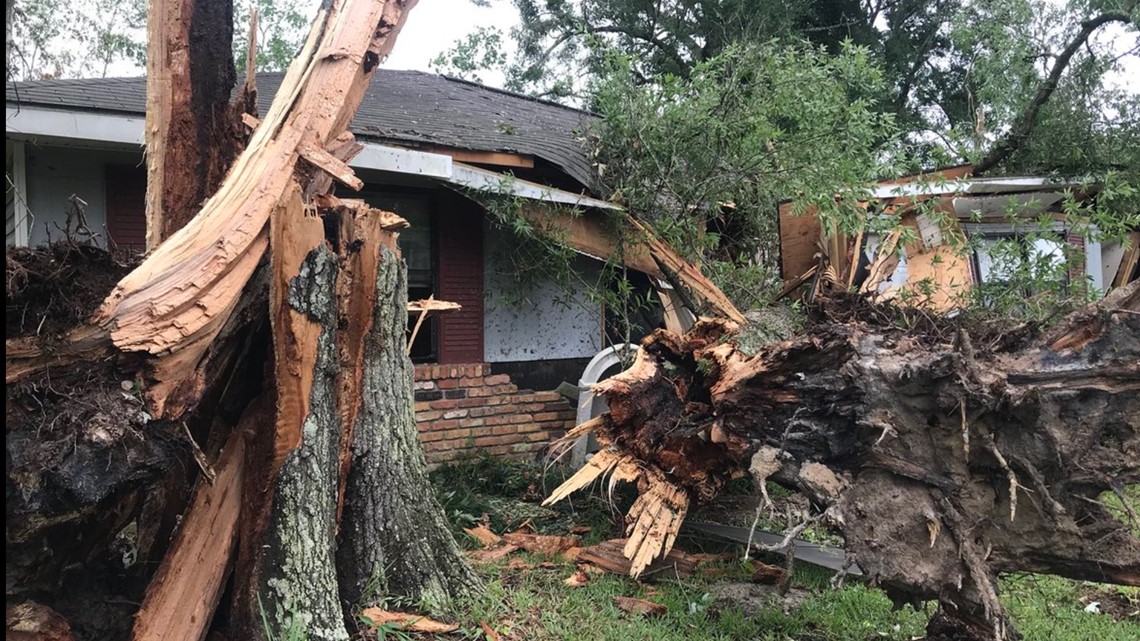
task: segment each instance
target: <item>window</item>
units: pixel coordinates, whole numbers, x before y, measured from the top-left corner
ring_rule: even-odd
[[[398,243],[408,267],[408,300],[426,299],[436,293],[435,267],[435,248],[431,197],[422,194],[391,192],[371,192],[360,195],[372,207],[396,213],[408,221],[411,227],[401,230]],[[438,339],[438,324],[435,316],[429,316],[423,322],[412,345],[410,356],[414,362],[431,362],[436,360]],[[409,317],[409,338],[417,318]]]

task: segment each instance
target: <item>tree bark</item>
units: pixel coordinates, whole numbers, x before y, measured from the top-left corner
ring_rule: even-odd
[[[347,484],[339,561],[343,601],[365,607],[379,604],[383,595],[405,597],[434,611],[448,611],[459,598],[478,591],[480,583],[463,560],[430,484],[414,415],[413,367],[406,354],[407,304],[406,265],[391,250],[382,247],[373,324],[365,343],[361,409],[357,417],[352,452],[352,465]]]
[[[1009,336],[987,336],[986,349],[974,350],[982,339],[948,323],[922,325],[907,332],[867,320],[893,314],[860,302],[844,322],[822,319],[804,336],[765,345],[751,345],[746,332],[728,321],[701,321],[683,338],[661,329],[645,340],[632,368],[596,386],[609,402],[609,413],[572,433],[592,431],[611,449],[551,495],[555,499],[606,471],[632,465],[643,493],[632,510],[629,558],[649,561],[668,551],[689,502],[712,500],[735,473],[748,468],[760,482],[771,479],[807,493],[841,534],[863,571],[897,601],[939,600],[945,616],[983,639],[1010,637],[994,578],[1000,572],[1027,571],[1057,574],[1078,579],[1140,585],[1140,539],[1099,501],[1101,495],[1140,480],[1140,284],[1134,284],[1064,321],[1050,335],[1016,349],[1001,345]]]

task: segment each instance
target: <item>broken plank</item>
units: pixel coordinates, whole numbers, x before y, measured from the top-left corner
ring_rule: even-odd
[[[613,539],[585,548],[578,554],[577,561],[581,563],[588,563],[619,575],[631,576],[631,561],[623,555],[623,549],[628,539]],[[643,570],[639,579],[644,580],[651,580],[663,577],[667,578],[684,579],[691,575],[697,563],[696,559],[678,550],[671,550],[667,555],[652,562]]]
[[[323,171],[343,185],[357,191],[363,188],[363,182],[347,164],[333,155],[313,141],[308,141],[299,146],[299,152],[302,158],[315,167]]]

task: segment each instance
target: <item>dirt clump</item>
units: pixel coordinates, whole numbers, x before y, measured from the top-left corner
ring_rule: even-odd
[[[83,323],[95,312],[113,288],[139,261],[137,257],[121,258],[98,246],[66,240],[34,248],[10,248],[6,256],[5,282],[6,288],[6,338],[34,335],[49,340]]]

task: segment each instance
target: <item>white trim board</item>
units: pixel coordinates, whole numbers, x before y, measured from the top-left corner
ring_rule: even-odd
[[[348,163],[352,168],[439,179],[461,187],[497,191],[528,199],[585,207],[620,209],[611,203],[456,162],[449,155],[425,152],[360,140],[363,150]],[[34,141],[40,137],[94,146],[119,145],[143,146],[145,120],[142,116],[63,110],[22,105],[18,107],[6,106],[6,137]]]

